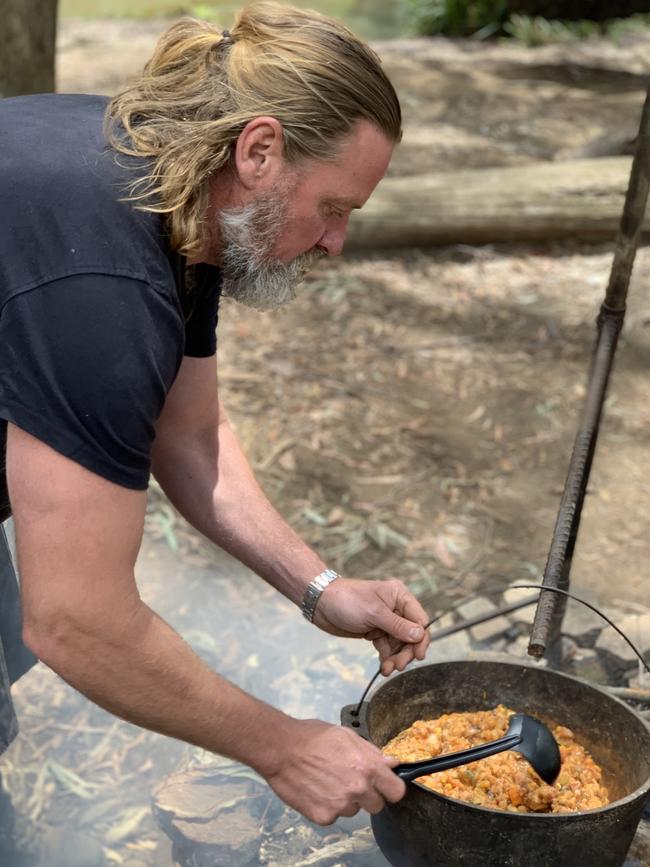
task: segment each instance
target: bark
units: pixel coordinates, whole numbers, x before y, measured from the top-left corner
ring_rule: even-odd
[[[628,156],[601,159],[589,159],[558,163],[544,162],[515,167],[460,171],[386,179],[379,186],[362,211],[354,215],[350,224],[346,249],[442,245],[446,244],[575,239],[589,241],[615,241],[629,179],[631,160]],[[646,212],[645,232],[650,231],[650,223]]]
[[[57,0],[0,0],[0,44],[2,48],[0,58],[0,96],[4,97],[25,94],[54,91],[55,86],[55,52]]]

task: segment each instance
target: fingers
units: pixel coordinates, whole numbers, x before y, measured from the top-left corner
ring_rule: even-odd
[[[370,814],[374,815],[382,811],[385,806],[385,799],[375,790],[370,791],[360,800],[360,807]]]
[[[362,807],[358,802],[351,802],[347,807],[343,808],[338,811],[338,817],[350,817],[354,816],[359,812]],[[332,824],[322,822],[320,824]]]
[[[401,581],[385,581],[378,591],[386,607],[375,614],[375,628],[366,633],[366,637],[372,641],[379,654],[382,673],[386,677],[396,669],[401,671],[414,659],[424,660],[430,640],[430,636],[425,628],[428,621],[428,615],[416,598],[411,594]]]
[[[375,642],[377,640],[385,636],[384,630],[379,629],[373,629],[365,633],[364,638],[367,640]]]
[[[406,785],[402,779],[390,769],[389,765],[384,763],[388,758],[383,756],[382,766],[373,781],[357,786],[355,792],[351,793],[338,804],[329,804],[326,808],[317,807],[302,811],[307,818],[319,825],[328,826],[332,824],[340,817],[353,817],[362,809],[372,815],[379,813],[384,809],[387,803],[396,803],[406,794]]]
[[[399,643],[415,643],[421,641],[424,636],[423,626],[406,619],[386,606],[375,613],[374,625]]]
[[[395,803],[402,799],[406,793],[406,783],[391,769],[399,763],[399,760],[392,757],[384,756],[384,767],[378,775],[375,784],[375,788],[378,793],[385,802]]]
[[[389,637],[384,634],[381,638],[374,640],[373,644],[379,654],[382,674],[387,677],[395,670],[402,671],[413,659],[424,660],[426,655],[430,640],[427,632],[422,640],[415,644],[405,644]]]
[[[372,814],[380,812],[388,801],[395,802],[406,792],[405,783],[391,770],[398,760],[384,755],[378,747],[362,738],[352,730],[314,720],[292,721],[283,759],[277,769],[265,777],[269,784],[283,801],[317,824],[327,826],[333,823],[340,816],[352,817],[362,809]]]
[[[387,659],[393,662],[396,668],[400,671],[414,659],[423,660],[426,656],[430,641],[428,631],[421,641],[413,644],[392,645],[392,652],[387,655]]]
[[[403,584],[401,590],[400,602],[402,603],[402,613],[404,617],[413,622],[418,623],[424,627],[427,623],[429,618],[426,612],[420,603]]]
[[[412,645],[405,645],[390,638],[384,634],[381,638],[374,641],[373,643],[379,655],[382,675],[386,677],[390,675],[395,669],[395,664],[394,659],[397,652],[406,647],[410,647]]]
[[[375,779],[373,787],[358,795],[356,800],[351,801],[346,807],[340,810],[339,815],[348,817],[353,816],[361,809],[373,815],[382,811],[387,803],[395,803],[403,797],[406,791],[406,785],[402,779],[390,769],[393,765],[398,764],[398,760],[383,756],[384,767],[380,767]]]
[[[405,618],[423,626],[428,622],[428,615],[420,603],[403,582],[397,579],[382,581],[379,586],[379,592],[382,597],[389,607],[400,614]]]
[[[402,649],[397,653],[390,654],[380,661],[382,675],[386,677],[396,670],[402,672],[416,657],[412,645],[402,645]]]
[[[369,791],[360,796],[358,801],[352,801],[346,806],[339,809],[336,816],[321,817],[321,821],[316,824],[327,825],[332,824],[339,817],[353,817],[362,809],[372,815],[380,813],[388,803],[395,803],[403,798],[406,788],[405,783],[397,775],[391,774],[398,783],[387,786],[387,792],[376,788]]]
[[[424,638],[424,627],[428,621],[427,615],[422,606],[401,581],[393,580],[380,583],[377,589],[377,594],[385,604],[375,612],[373,627],[380,628],[390,636],[404,643],[417,643]]]
[[[395,670],[402,672],[416,657],[414,646],[409,645],[396,654],[389,658],[388,662],[393,664]]]

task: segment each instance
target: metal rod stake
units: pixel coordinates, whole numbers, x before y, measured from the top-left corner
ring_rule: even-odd
[[[574,444],[563,495],[551,543],[543,580],[543,585],[568,590],[569,576],[589,476],[597,441],[598,430],[619,333],[623,323],[627,294],[637,248],[642,232],[650,186],[650,85],[641,115],[640,127],[606,295],[598,317],[598,335],[592,361],[587,393],[582,419]],[[528,650],[531,656],[541,657],[548,649],[552,664],[559,662],[559,642],[566,599],[558,594],[541,592]]]

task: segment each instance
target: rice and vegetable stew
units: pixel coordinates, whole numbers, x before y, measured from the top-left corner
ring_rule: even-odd
[[[418,782],[438,793],[484,807],[515,812],[564,813],[599,808],[609,803],[608,791],[602,784],[602,771],[584,748],[575,742],[573,731],[558,724],[552,730],[559,745],[562,765],[558,778],[552,786],[544,783],[523,756],[513,751],[508,751],[456,768],[418,778]],[[464,749],[503,737],[507,731],[509,719],[516,712],[500,704],[494,710],[445,714],[434,720],[418,720],[383,746],[383,752],[405,762],[412,762]]]

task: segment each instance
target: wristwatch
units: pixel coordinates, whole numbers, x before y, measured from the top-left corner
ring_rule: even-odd
[[[324,589],[336,579],[341,576],[330,568],[322,572],[311,581],[305,590],[302,601],[301,608],[303,616],[311,623],[314,618],[316,606],[321,595]]]

